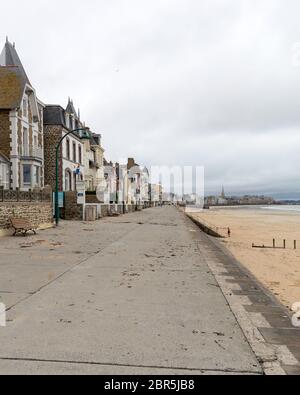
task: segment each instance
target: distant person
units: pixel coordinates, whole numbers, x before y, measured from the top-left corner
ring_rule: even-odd
[[[230,239],[231,235],[231,230],[232,229],[228,228],[228,236]]]

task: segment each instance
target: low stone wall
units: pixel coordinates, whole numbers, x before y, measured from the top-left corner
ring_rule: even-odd
[[[98,219],[104,218],[114,214],[124,215],[122,214],[132,213],[136,211],[141,211],[146,208],[150,207],[149,203],[144,203],[137,205],[133,205],[113,204],[107,204],[99,203],[96,197],[92,195],[86,195],[86,207],[91,206],[95,206],[97,214],[96,217]],[[61,217],[66,220],[83,220],[83,206],[77,204],[77,195],[74,191],[72,192],[65,192],[65,205],[64,209],[61,209]],[[153,203],[152,207],[156,207]]]
[[[71,192],[65,192],[65,206],[63,210],[61,210],[61,215],[63,219],[68,220],[82,220],[83,216],[83,206],[77,204],[77,193],[73,191],[69,191]]]
[[[123,204],[111,204],[109,205],[103,204],[100,205],[101,218],[106,217],[113,213],[116,213],[121,215],[124,214],[124,208],[125,208],[125,213],[133,212],[135,210],[133,210],[131,205],[125,205],[125,207],[123,206]]]
[[[102,206],[101,204],[100,215],[101,218],[106,217],[109,215],[109,205],[103,204]]]
[[[128,208],[128,212],[131,213],[135,212],[136,210],[135,211],[136,207],[135,205],[129,205],[127,206]]]
[[[92,195],[86,194],[86,203],[89,204],[100,204],[101,202],[100,203],[96,195]]]
[[[120,215],[132,213],[137,211],[141,211],[145,208],[148,208],[141,205],[127,205],[123,206],[123,204],[94,204],[88,203],[85,207],[92,206],[96,207],[97,213],[97,219],[99,219],[107,217],[114,214],[118,214]]]
[[[0,235],[4,235],[10,233],[9,230],[11,226],[10,223],[10,217],[23,218],[29,220],[35,227],[40,228],[44,228],[52,226],[53,222],[53,208],[51,202],[30,202],[26,203],[16,202],[6,202],[4,203],[0,203]]]

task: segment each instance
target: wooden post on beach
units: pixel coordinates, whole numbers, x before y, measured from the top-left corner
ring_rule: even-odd
[[[286,240],[283,240],[283,248],[286,249]]]
[[[294,248],[296,251],[297,247],[297,242],[298,241],[294,240]]]
[[[273,247],[275,250],[276,246],[276,241],[277,240],[273,239]]]

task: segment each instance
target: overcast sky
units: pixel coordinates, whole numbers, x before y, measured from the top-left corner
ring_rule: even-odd
[[[68,96],[72,97],[76,108],[80,107],[83,120],[96,132],[103,134],[103,142],[107,159],[116,161],[120,158],[134,156],[139,163],[149,165],[204,165],[206,174],[206,193],[220,192],[223,183],[228,193],[267,193],[283,197],[300,197],[300,43],[300,0],[68,0],[21,0],[1,3],[0,39],[3,46],[6,34],[15,43],[20,57],[40,99],[46,103],[66,105]]]

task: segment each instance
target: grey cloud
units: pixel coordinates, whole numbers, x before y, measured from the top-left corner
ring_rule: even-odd
[[[294,0],[152,0],[70,1],[46,0],[38,1],[29,0],[18,4],[1,4],[2,14],[10,17],[2,19],[0,31],[4,43],[6,33],[14,41],[28,73],[41,99],[48,103],[65,103],[68,96],[72,96],[83,117],[95,131],[102,132],[107,158],[115,160],[128,156],[135,156],[138,162],[147,164],[204,165],[206,169],[206,186],[208,192],[218,192],[223,184],[233,193],[265,191],[274,194],[296,196],[299,192],[298,184],[299,164],[298,156],[300,120],[300,67],[293,67],[293,44],[300,41],[299,2]]]

